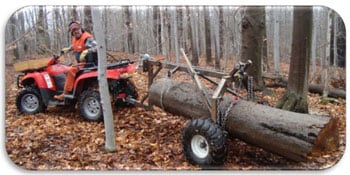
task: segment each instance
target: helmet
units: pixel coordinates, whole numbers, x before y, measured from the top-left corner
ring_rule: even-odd
[[[144,54],[143,56],[143,60],[148,60],[150,57],[150,55],[148,54]]]
[[[69,25],[69,31],[73,31],[75,29],[81,29],[82,27],[81,23],[78,21],[71,21],[73,22],[69,23],[68,27]]]

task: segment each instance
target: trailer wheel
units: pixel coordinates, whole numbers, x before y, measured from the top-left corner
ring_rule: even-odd
[[[79,101],[79,105],[80,113],[83,117],[85,119],[91,121],[101,121],[103,118],[102,106],[101,104],[100,95],[98,92],[90,90],[85,90],[80,96]]]
[[[26,87],[26,88],[19,92],[19,93],[16,98],[16,106],[20,113],[33,114],[45,111],[46,107],[42,100],[41,96],[37,89],[30,87]]]
[[[209,119],[195,119],[187,124],[183,132],[183,148],[186,156],[190,163],[196,165],[204,166],[219,165],[223,164],[226,158],[227,149],[226,146],[226,135],[218,125],[214,123]]]

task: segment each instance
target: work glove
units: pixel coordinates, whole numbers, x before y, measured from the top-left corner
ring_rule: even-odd
[[[81,51],[80,58],[80,62],[85,62],[85,58],[88,53],[88,50],[87,49],[85,50],[82,52]]]
[[[234,78],[237,79],[241,79],[242,77],[240,73],[239,72],[238,70],[234,75]]]
[[[70,47],[66,47],[68,48],[63,48],[61,51],[62,56],[64,54],[65,54],[70,51]]]

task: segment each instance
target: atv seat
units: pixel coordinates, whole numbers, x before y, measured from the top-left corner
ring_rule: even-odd
[[[124,59],[113,63],[111,63],[107,65],[107,69],[115,69],[124,67],[129,66],[127,65],[134,63],[128,59]],[[86,67],[81,69],[77,72],[76,77],[80,76],[81,74],[86,73],[93,71],[95,71],[99,68],[98,67],[94,65],[92,66]]]
[[[99,68],[96,66],[93,66],[84,68],[81,69],[77,72],[75,77],[77,77],[81,75],[82,74],[87,73],[93,71],[95,71]]]

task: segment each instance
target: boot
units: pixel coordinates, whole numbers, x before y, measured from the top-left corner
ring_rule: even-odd
[[[55,95],[54,98],[59,101],[63,101],[64,99],[64,97],[65,93],[63,93],[59,95]]]
[[[64,95],[69,93],[69,91],[68,90],[64,90],[62,94],[58,95],[55,95],[54,98],[59,101],[63,101],[64,99]]]

